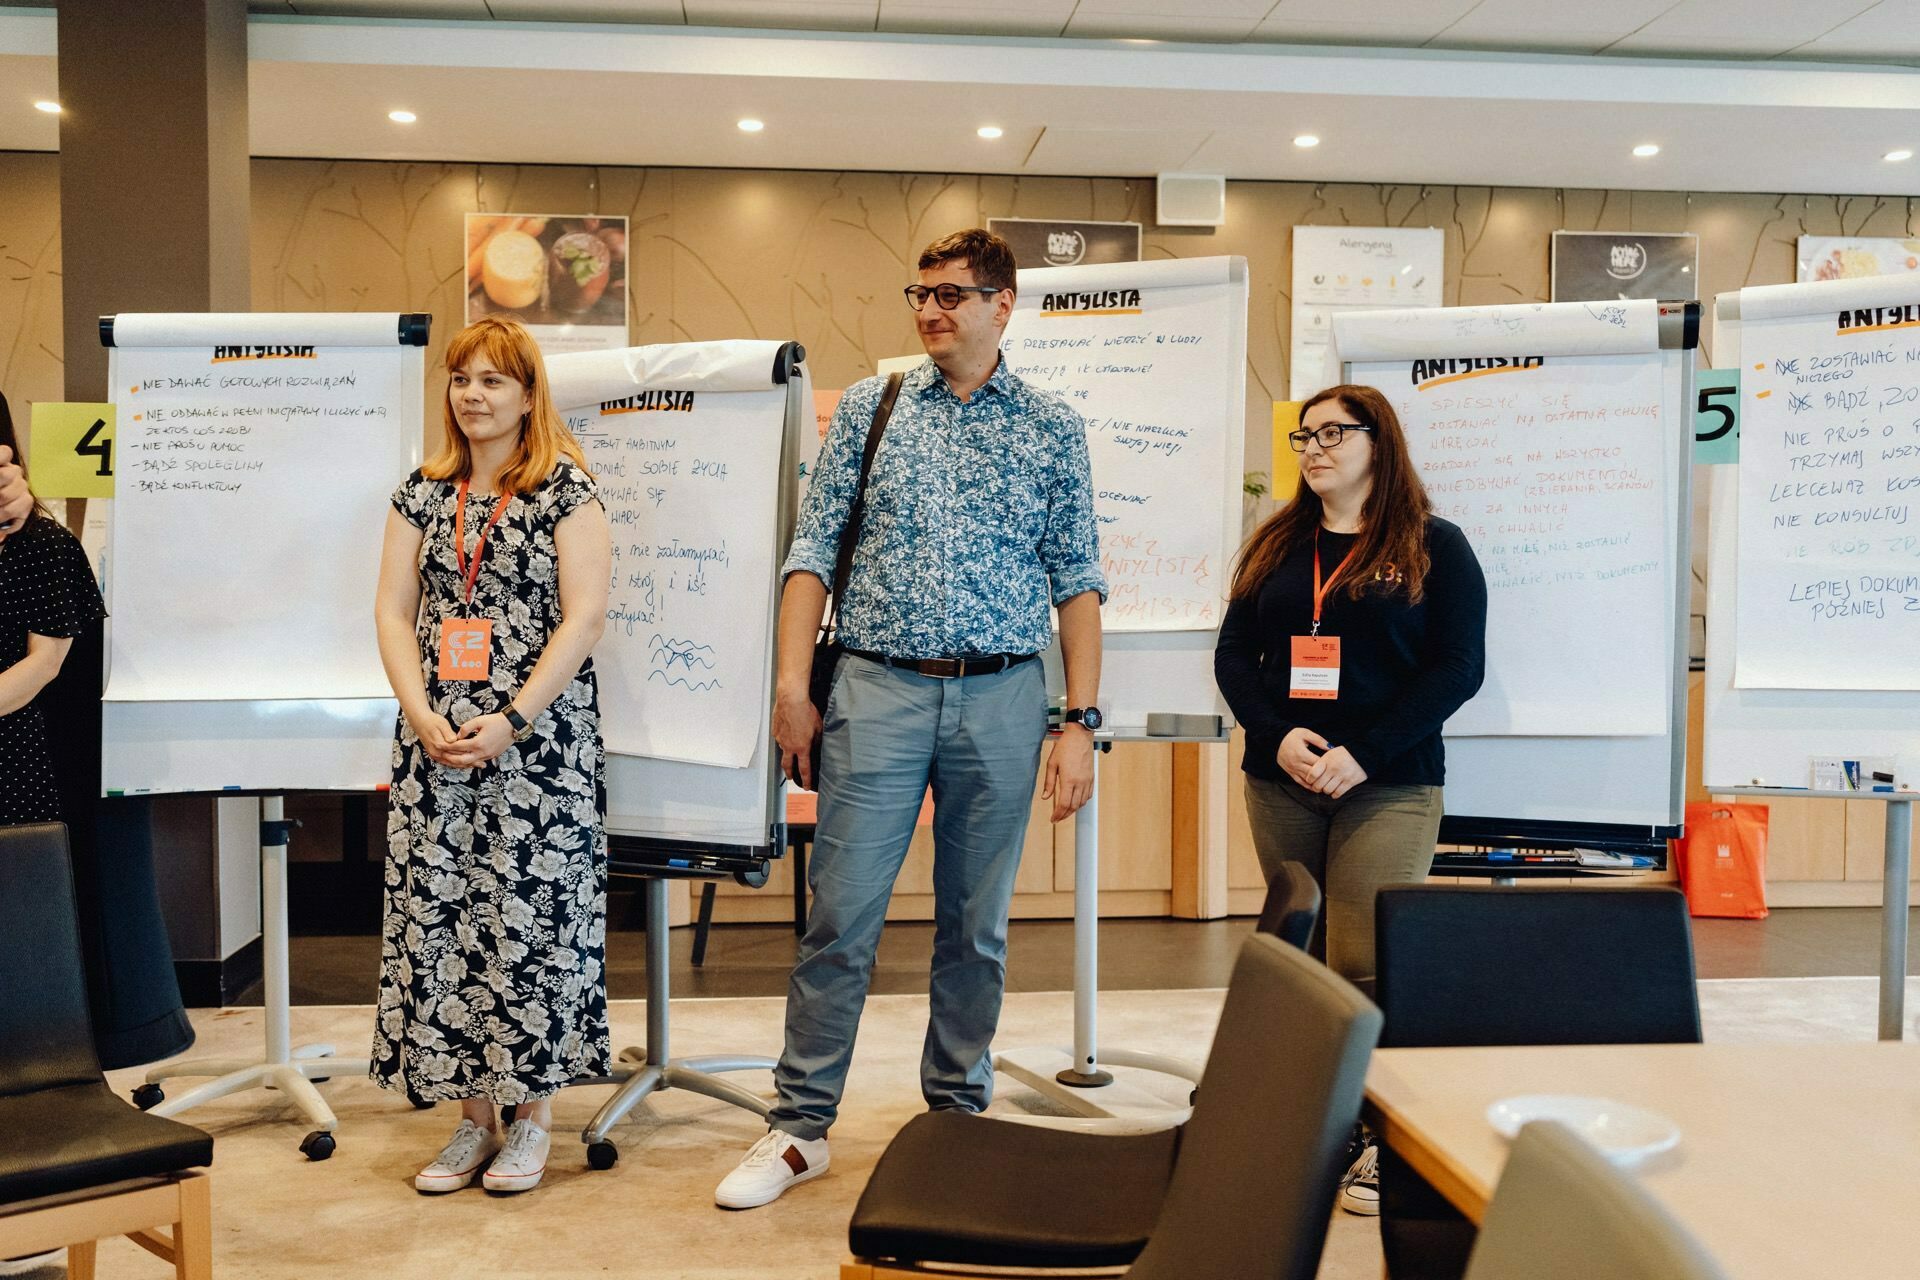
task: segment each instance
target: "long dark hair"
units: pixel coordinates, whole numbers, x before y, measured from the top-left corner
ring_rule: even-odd
[[[1414,471],[1401,424],[1387,397],[1370,386],[1344,384],[1325,389],[1302,403],[1301,418],[1316,405],[1335,399],[1359,424],[1372,428],[1372,483],[1361,512],[1361,527],[1352,568],[1342,576],[1337,588],[1353,599],[1375,581],[1392,590],[1404,589],[1410,602],[1419,602],[1430,563],[1426,533],[1432,505],[1421,481]],[[1238,600],[1253,594],[1294,548],[1310,543],[1322,523],[1324,511],[1320,497],[1302,479],[1292,500],[1261,525],[1246,542],[1237,558],[1230,598]]]
[[[11,452],[14,463],[26,474],[26,463],[7,400],[4,393],[0,391],[0,446],[6,446]],[[36,494],[32,513],[51,519],[49,510]]]

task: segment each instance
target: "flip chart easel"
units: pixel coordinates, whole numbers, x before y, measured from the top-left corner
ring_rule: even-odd
[[[265,1046],[260,1061],[194,1059],[153,1069],[135,1096],[137,1103],[169,1117],[214,1099],[259,1088],[278,1090],[315,1125],[300,1147],[314,1161],[334,1153],[336,1120],[314,1082],[367,1073],[367,1060],[335,1058],[333,1045],[292,1045],[287,910],[288,824],[279,791],[323,780],[367,789],[385,775],[384,751],[342,729],[379,720],[389,731],[394,712],[366,619],[366,586],[377,575],[380,535],[392,483],[419,463],[427,315],[131,315],[100,321],[119,427],[120,474],[107,571],[109,643],[103,714],[103,784],[109,795],[130,792],[260,793]],[[215,1077],[170,1101],[160,1087],[166,1079]],[[230,588],[216,593],[181,589],[196,570]],[[286,613],[296,585],[304,613],[296,620]]]
[[[1698,304],[1640,301],[1615,304],[1568,303],[1352,313],[1334,317],[1335,336],[1349,381],[1379,386],[1395,404],[1437,511],[1464,530],[1489,581],[1488,677],[1482,689],[1446,726],[1447,777],[1442,842],[1664,849],[1683,820],[1693,352],[1699,333]]]
[[[1908,931],[1913,792],[1808,790],[1814,756],[1892,759],[1899,783],[1911,789],[1920,768],[1920,663],[1915,658],[1920,602],[1920,541],[1912,537],[1920,493],[1920,415],[1908,401],[1920,379],[1920,285],[1901,276],[1751,288],[1718,295],[1715,364],[1743,369],[1740,461],[1712,468],[1703,783],[1710,792],[1777,798],[1878,801],[1885,804],[1878,1035],[1902,1039]]]

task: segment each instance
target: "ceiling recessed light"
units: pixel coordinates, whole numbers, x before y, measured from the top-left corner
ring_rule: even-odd
[[[1911,159],[1914,154],[1913,150],[1904,148],[1890,151],[1884,155],[1883,160],[1890,162],[1899,162]]]
[[[1003,136],[1003,130],[1000,126],[987,125],[979,127],[976,134],[983,139],[997,139]]]
[[[1311,148],[1319,145],[1320,139],[1317,135],[1303,134],[1293,137],[1293,144],[1300,148]]]
[[[38,100],[33,104],[38,111],[50,114],[58,114],[62,113],[62,107],[58,102],[50,100]]]
[[[416,122],[417,118],[415,113],[405,110],[396,110],[388,112],[388,119],[396,123],[409,124]]]
[[[1650,157],[1658,154],[1661,149],[1658,145],[1649,143],[1636,146],[1632,149],[1632,154],[1637,157]]]
[[[737,121],[737,126],[742,132],[757,133],[764,129],[764,122],[758,119],[750,118],[745,118]]]

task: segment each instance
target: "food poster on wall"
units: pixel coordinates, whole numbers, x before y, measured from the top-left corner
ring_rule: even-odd
[[[1437,228],[1366,228],[1343,226],[1297,226],[1293,228],[1291,353],[1289,362],[1291,399],[1303,399],[1341,381],[1339,362],[1333,343],[1333,316],[1341,312],[1373,309],[1440,307],[1444,277],[1444,232]]]
[[[507,316],[523,323],[548,356],[570,351],[615,349],[627,346],[627,220],[624,216],[487,214],[466,214],[466,323],[491,315]]]
[[[1637,299],[1693,300],[1697,298],[1698,237],[1691,233],[1589,232],[1557,230],[1552,237],[1551,296],[1555,302],[1587,302]]]
[[[1002,218],[988,219],[988,230],[1006,240],[1020,268],[1076,266],[1090,264],[1133,262],[1141,260],[1142,228],[1138,222],[1107,222]]]
[[[1920,238],[1870,238],[1802,235],[1797,240],[1797,282],[1804,282],[1920,272]]]

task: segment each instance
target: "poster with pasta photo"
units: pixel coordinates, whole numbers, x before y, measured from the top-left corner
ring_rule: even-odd
[[[624,216],[488,214],[468,213],[465,219],[466,320],[470,323],[486,315],[506,315],[524,323],[547,356],[570,351],[613,349],[628,346],[627,220]]]

